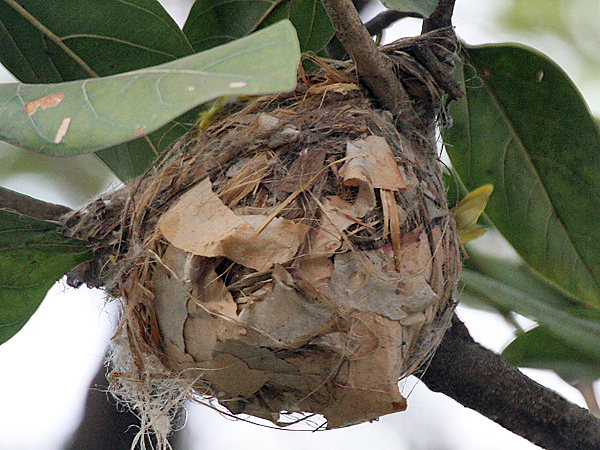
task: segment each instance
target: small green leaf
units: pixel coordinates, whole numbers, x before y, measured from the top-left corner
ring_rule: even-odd
[[[85,243],[63,236],[57,232],[58,224],[32,218],[0,209],[0,344],[6,341],[18,332],[36,310],[51,286],[67,272],[82,262],[90,259],[91,255]]]
[[[409,12],[415,12],[421,14],[425,18],[429,17],[437,5],[437,0],[382,0],[382,2],[387,8],[400,11]]]
[[[103,78],[95,78],[71,82],[47,85],[28,85],[16,83],[0,85],[0,140],[44,154],[65,156],[95,151],[125,142],[158,129],[176,117],[202,103],[224,95],[249,95],[270,93],[294,89],[296,82],[296,73],[300,55],[295,31],[290,22],[286,20],[244,38],[214,49],[158,66]]]
[[[454,125],[444,133],[452,163],[467,188],[471,190],[485,183],[492,183],[496,189],[486,208],[486,214],[516,250],[534,269],[574,298],[590,305],[600,305],[600,160],[600,136],[593,120],[579,93],[562,70],[546,57],[534,51],[516,45],[493,45],[466,48],[465,62],[457,72],[462,81],[466,80],[466,98],[452,104],[451,109]]]
[[[466,195],[452,210],[452,215],[455,221],[458,235],[461,242],[464,244],[481,236],[485,233],[485,228],[477,227],[477,223],[484,210],[489,198],[493,191],[493,185],[488,184],[479,187]]]
[[[196,52],[205,50],[245,36],[259,29],[285,18],[289,19],[296,28],[302,52],[310,51],[317,53],[330,41],[334,33],[333,27],[325,10],[320,0],[263,0],[259,1],[249,0],[196,0],[192,7],[183,30]]]
[[[552,370],[567,382],[572,383],[584,380],[594,381],[600,378],[600,360],[597,354],[595,359],[583,352],[576,346],[570,344],[552,333],[548,327],[539,326],[519,336],[509,344],[502,354],[510,363],[516,366]]]

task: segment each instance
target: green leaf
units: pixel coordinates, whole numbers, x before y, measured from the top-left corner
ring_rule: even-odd
[[[437,0],[382,0],[382,2],[387,8],[400,11],[411,12],[415,12],[421,14],[425,18],[429,17],[437,5]]]
[[[36,310],[50,287],[68,271],[92,257],[85,243],[63,236],[57,232],[58,224],[32,218],[0,209],[0,345],[18,332]]]
[[[95,151],[125,142],[158,129],[176,117],[202,103],[224,95],[250,95],[270,93],[294,89],[296,82],[296,74],[300,54],[294,29],[289,21],[283,21],[252,35],[217,48],[158,66],[111,76],[50,85],[28,85],[15,83],[0,85],[0,139],[14,145],[48,155],[66,156]]]
[[[154,162],[158,155],[168,148],[190,129],[194,124],[198,116],[198,108],[194,108],[181,116],[172,120],[156,131],[143,138],[136,139],[101,150],[95,153],[121,180],[126,181],[144,173],[147,168]]]
[[[28,83],[50,83],[75,80],[92,76],[105,76],[161,64],[191,54],[193,51],[184,34],[157,0],[69,0],[54,1],[22,0],[0,0],[0,62],[20,81]]]
[[[67,0],[63,1],[11,0],[0,0],[0,62],[21,81],[27,83],[42,83],[71,81],[92,76],[106,76],[160,64],[191,54],[193,50],[184,34],[157,0],[130,0],[126,2],[119,0]],[[137,139],[114,148],[99,151],[96,155],[124,181],[142,173],[156,157],[173,141],[185,133],[189,127],[182,127],[173,123],[147,137]]]
[[[302,52],[310,51],[317,53],[329,42],[334,33],[333,27],[325,10],[320,0],[195,0],[183,29],[189,40],[196,51],[201,51],[245,36],[261,28],[283,19],[288,18],[296,28]]]
[[[600,360],[597,354],[594,358],[581,351],[578,346],[572,345],[553,334],[548,327],[539,326],[519,336],[509,344],[502,354],[510,363],[516,366],[552,370],[567,382],[572,383],[583,380],[596,381],[600,376]]]
[[[480,47],[467,47],[464,63],[457,72],[462,81],[466,81],[466,98],[451,105],[454,126],[444,133],[453,166],[469,191],[485,183],[493,183],[495,190],[486,209],[486,214],[521,256],[538,272],[575,298],[590,305],[600,305],[600,171],[600,135],[579,93],[561,69],[540,53],[514,45],[493,45]]]
[[[591,357],[600,354],[600,313],[596,310],[578,307],[567,297],[530,271],[525,266],[497,258],[489,257],[485,258],[470,250],[469,266],[463,269],[461,280],[461,296],[487,302],[500,311],[514,311],[532,319],[552,330],[553,333],[572,345],[576,346]]]

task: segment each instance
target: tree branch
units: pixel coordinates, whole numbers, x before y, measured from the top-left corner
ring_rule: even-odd
[[[445,28],[452,28],[452,22],[451,22],[455,1],[456,0],[438,0],[438,4],[430,16],[424,20],[422,28],[422,34],[432,31]]]
[[[378,49],[364,26],[356,9],[350,0],[322,0],[335,29],[337,37],[357,66],[357,71],[362,80],[382,105],[396,116],[401,122],[410,123],[410,100],[402,85],[394,73],[392,64]]]
[[[407,18],[423,18],[419,13],[412,12],[408,12],[392,10],[387,10],[380,13],[364,25],[371,36],[376,35],[380,33],[391,25],[395,22],[402,19]]]
[[[10,210],[39,219],[46,220],[57,220],[65,214],[72,210],[68,207],[42,201],[26,195],[1,187],[0,188],[0,209],[5,209]]]
[[[586,410],[571,403],[556,393],[531,380],[501,357],[475,342],[462,322],[454,315],[452,323],[430,364],[421,379],[431,390],[445,394],[467,407],[475,410],[516,434],[543,448],[550,450],[581,450],[600,449],[600,420]]]

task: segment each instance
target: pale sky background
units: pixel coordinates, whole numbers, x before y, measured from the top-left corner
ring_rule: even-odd
[[[79,421],[89,381],[100,364],[116,321],[115,305],[105,305],[100,292],[85,289],[73,290],[60,281],[55,285],[34,316],[16,336],[0,347],[0,450],[59,450]],[[403,392],[408,396],[409,406],[406,412],[384,417],[380,421],[339,430],[313,433],[273,430],[228,419],[205,407],[190,405],[186,435],[195,442],[193,449],[230,450],[244,448],[252,450],[299,449],[356,450],[360,449],[383,450],[532,450],[538,448],[445,396],[429,392],[422,383],[411,378],[404,382]],[[577,70],[577,62],[564,51],[564,45],[546,37],[517,36],[509,35],[497,27],[497,18],[504,4],[502,0],[457,0],[454,22],[459,36],[470,44],[510,41],[527,43],[548,54],[571,75],[582,90],[593,111],[600,112],[600,87],[597,80],[583,80]],[[44,163],[54,171],[53,179],[32,174],[0,179],[1,185],[51,201],[78,207],[93,191],[65,194],[65,189],[73,188],[80,179],[92,180],[96,190],[108,189],[111,182],[102,180],[106,169],[92,157],[85,156],[87,168],[76,180],[72,175],[74,169],[67,160],[47,159]],[[512,338],[512,329],[495,315],[462,307],[458,311],[474,338],[490,349],[500,351]],[[583,406],[580,394],[553,374],[537,370],[525,370],[529,376]],[[166,1],[166,7],[180,24],[184,21],[190,1]],[[420,21],[406,21],[388,33],[387,39],[419,32]],[[1,164],[10,164],[17,159],[18,153],[4,148]],[[10,82],[9,78],[0,74],[0,82]],[[600,36],[587,37],[597,44]],[[532,324],[523,318],[524,326]]]

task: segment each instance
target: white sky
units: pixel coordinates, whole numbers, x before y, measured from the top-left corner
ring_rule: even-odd
[[[101,293],[85,289],[73,290],[59,283],[51,291],[34,316],[18,335],[0,347],[0,450],[58,450],[78,422],[89,380],[102,360],[115,321],[113,305],[104,306]],[[538,448],[440,394],[434,394],[412,378],[405,382],[404,392],[409,394],[409,407],[406,412],[385,417],[373,424],[365,424],[340,430],[313,433],[279,431],[231,421],[206,408],[193,405],[189,407],[189,423],[185,433],[197,444],[192,448],[209,448],[213,450],[232,450],[242,448],[265,450],[319,448],[331,450],[378,449],[413,450],[417,448],[475,450],[530,450]],[[495,17],[503,2],[499,0],[458,0],[454,21],[459,35],[471,44],[515,39],[497,29]],[[511,340],[511,329],[494,315],[461,307],[460,314],[474,338],[493,350],[500,351]],[[0,180],[2,185],[38,196],[42,190],[46,200],[76,204],[81,200],[76,198],[63,198],[56,192],[68,181],[22,178]],[[571,400],[583,404],[580,394],[551,373],[539,371],[525,371],[534,379],[560,392]],[[549,54],[569,71],[569,57],[555,53],[555,43],[540,41],[532,44]],[[388,39],[395,33],[418,34],[417,21],[410,22],[388,34]],[[181,24],[186,10],[173,3],[171,12]],[[600,100],[584,91],[594,110],[600,110]],[[96,165],[90,171],[101,171],[103,167]],[[179,0],[182,5],[189,4],[189,0]]]

